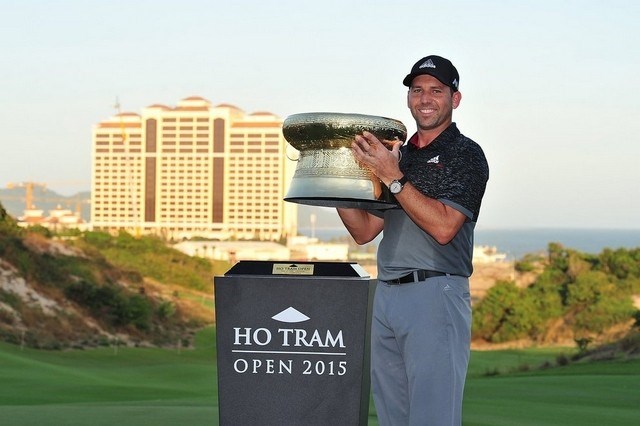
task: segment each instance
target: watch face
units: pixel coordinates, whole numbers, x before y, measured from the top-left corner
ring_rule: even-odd
[[[396,194],[400,192],[402,189],[402,184],[396,180],[392,181],[389,187],[389,189],[392,194]]]

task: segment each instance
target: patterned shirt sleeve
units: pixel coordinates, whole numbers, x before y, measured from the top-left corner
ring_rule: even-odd
[[[428,146],[422,149],[408,148],[407,156],[401,161],[401,168],[407,175],[412,184],[424,194],[453,207],[465,214],[472,221],[477,221],[481,203],[489,176],[489,171],[487,161],[481,147],[472,140],[459,133],[453,123],[438,139]]]
[[[451,153],[451,157],[446,159],[446,173],[443,173],[439,191],[436,197],[446,203],[447,201],[460,206],[472,213],[471,220],[475,222],[478,218],[481,202],[489,175],[488,165],[483,152],[479,145],[467,138],[463,137],[463,141]]]

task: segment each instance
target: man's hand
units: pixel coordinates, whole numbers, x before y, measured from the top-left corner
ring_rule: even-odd
[[[366,167],[386,185],[388,186],[392,180],[401,177],[402,173],[399,168],[400,151],[399,150],[402,144],[400,140],[382,142],[370,132],[364,131],[362,135],[356,135],[351,147],[355,158],[360,164]]]

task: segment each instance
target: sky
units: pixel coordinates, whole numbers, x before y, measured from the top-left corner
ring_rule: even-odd
[[[292,114],[318,111],[369,114],[400,119],[412,134],[416,126],[406,106],[406,89],[401,82],[414,63],[425,55],[436,54],[450,58],[459,70],[462,101],[453,118],[461,131],[481,145],[490,163],[490,177],[477,228],[640,228],[640,28],[640,2],[635,0],[441,1],[420,0],[368,1],[240,0],[124,0],[0,0],[0,185],[29,181],[46,183],[49,188],[66,195],[90,188],[92,127],[115,114],[116,98],[124,111],[140,113],[142,108],[157,103],[174,106],[182,99],[196,94],[216,104],[230,103],[249,113],[265,110],[284,118]]]

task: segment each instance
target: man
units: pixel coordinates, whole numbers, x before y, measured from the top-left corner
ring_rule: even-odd
[[[470,351],[471,308],[468,278],[472,272],[473,233],[489,174],[487,162],[480,146],[460,133],[452,119],[452,112],[461,102],[458,71],[448,59],[433,55],[418,60],[402,83],[408,87],[407,104],[416,122],[417,131],[403,147],[398,141],[390,151],[373,134],[366,132],[355,137],[351,147],[356,160],[371,170],[393,193],[400,208],[377,211],[338,208],[338,212],[345,226],[358,244],[368,243],[385,230],[378,251],[378,281],[373,309],[371,371],[374,400],[381,425],[461,425],[462,398]]]

